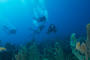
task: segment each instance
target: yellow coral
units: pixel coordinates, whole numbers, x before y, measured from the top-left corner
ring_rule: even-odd
[[[6,50],[6,48],[2,47],[0,47],[0,51]]]
[[[79,50],[82,54],[86,54],[87,52],[87,48],[85,43],[82,43],[80,47],[80,43],[79,41],[76,45],[76,49]]]
[[[87,48],[85,43],[82,43],[81,46],[81,51],[80,49],[81,53],[86,54],[87,52]]]
[[[80,43],[79,41],[76,45],[76,49],[79,50],[81,49],[80,44]]]

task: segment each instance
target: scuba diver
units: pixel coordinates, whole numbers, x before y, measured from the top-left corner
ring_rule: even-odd
[[[46,16],[41,16],[43,17],[34,18],[32,18],[38,22],[45,22],[46,20]]]
[[[9,29],[8,27],[4,26],[3,25],[3,29],[1,29],[9,34],[15,34],[16,33],[16,29],[12,28],[14,29]]]
[[[28,28],[34,32],[32,35],[34,35],[38,34],[43,30],[45,26],[44,25],[41,25],[37,27],[39,28],[35,30],[31,29],[33,28]]]
[[[51,33],[52,32],[56,33],[57,31],[56,26],[54,24],[50,24],[49,28],[48,29],[47,34]]]

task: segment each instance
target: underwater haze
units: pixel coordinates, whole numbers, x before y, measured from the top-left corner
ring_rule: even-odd
[[[43,38],[49,38],[49,35],[52,39],[54,35],[55,36],[60,36],[58,37],[65,35],[69,35],[72,33],[84,34],[82,35],[86,34],[86,29],[85,29],[86,24],[90,22],[90,1],[88,0],[84,1],[86,0],[72,0],[74,1],[70,0],[69,1],[67,0],[56,0],[58,1],[53,0],[51,1],[45,0],[43,4],[42,3],[42,2],[40,3],[45,6],[44,7],[43,9],[46,9],[48,13],[48,17],[46,22],[44,23],[45,27],[46,30],[50,24],[55,24],[57,27],[57,33],[55,34],[48,34],[50,35],[46,34],[46,32],[47,30],[42,31],[37,37],[39,40],[43,40]],[[14,43],[21,44],[27,41],[28,40],[30,40],[30,33],[33,32],[29,30],[29,27],[36,28],[37,28],[35,23],[33,23],[33,18],[32,20],[34,13],[33,14],[34,10],[35,6],[36,8],[35,4],[38,4],[33,1],[35,0],[0,0],[0,26],[1,24],[0,29],[0,38],[3,42],[4,43],[8,41],[9,42]],[[17,30],[16,34],[12,35],[8,35],[6,32],[2,31],[2,27],[4,24],[8,25],[12,25],[8,27],[10,28],[13,25],[16,29]],[[42,6],[41,7],[42,9]]]
[[[53,39],[57,38],[61,39],[58,41],[62,41],[65,40],[64,43],[65,44],[64,47],[68,45],[67,40],[70,44],[70,37],[72,33],[75,33],[76,35],[76,37],[85,37],[84,43],[87,38],[87,32],[86,27],[90,22],[90,0],[0,0],[0,40],[2,41],[2,45],[3,47],[5,43],[8,42],[12,44],[20,45],[24,45],[29,41],[30,41],[35,38],[35,39],[38,43],[45,42],[43,41],[49,42],[53,41]],[[47,60],[51,60],[49,59],[44,59]],[[82,42],[81,39],[80,42]],[[47,44],[49,43],[44,43]],[[34,59],[37,60],[39,59]],[[71,51],[70,49],[69,51]],[[32,58],[31,60],[33,60]]]

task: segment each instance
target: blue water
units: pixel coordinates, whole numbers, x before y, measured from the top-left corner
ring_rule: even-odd
[[[89,22],[90,24],[90,1],[88,0],[46,0],[44,1],[44,5],[45,7],[43,9],[45,8],[46,9],[48,13],[48,17],[46,22],[42,24],[46,25],[45,26],[45,28],[40,34],[36,35],[36,38],[38,42],[42,41],[46,39],[52,39],[58,36],[58,37],[69,36],[73,33],[77,33],[76,34],[85,36],[86,34],[86,26]],[[31,28],[36,29],[37,27],[33,22],[32,16],[33,18],[34,14],[34,8],[36,7],[34,2],[31,2],[35,0],[15,0],[9,1],[11,0],[6,0],[4,1],[0,0],[0,22],[3,22],[0,25],[0,39],[2,40],[3,44],[7,42],[18,44],[24,44],[31,39],[30,34],[33,33],[30,29],[29,31],[29,27],[33,27]],[[13,34],[8,35],[5,31],[2,30],[2,26],[5,24],[7,26],[13,26],[15,27],[17,31],[16,34],[13,35]],[[55,33],[48,34],[46,33],[48,28],[50,24],[55,24],[57,28],[57,32],[54,34]],[[43,7],[41,6],[40,6],[41,8]]]

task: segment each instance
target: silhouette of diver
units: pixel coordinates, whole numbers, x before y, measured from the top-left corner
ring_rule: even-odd
[[[33,28],[28,28],[34,32],[32,35],[34,35],[38,34],[43,30],[45,26],[44,25],[41,25],[37,27],[39,28],[35,30],[31,29]]]
[[[46,21],[46,17],[44,16],[36,18],[32,18],[38,22],[41,22]]]
[[[56,33],[57,31],[56,26],[54,24],[50,24],[49,28],[48,29],[47,34],[51,33],[52,32]]]
[[[10,30],[8,27],[4,26],[3,25],[3,29],[1,29],[9,34],[15,34],[16,33],[16,29],[14,29],[14,28]]]

